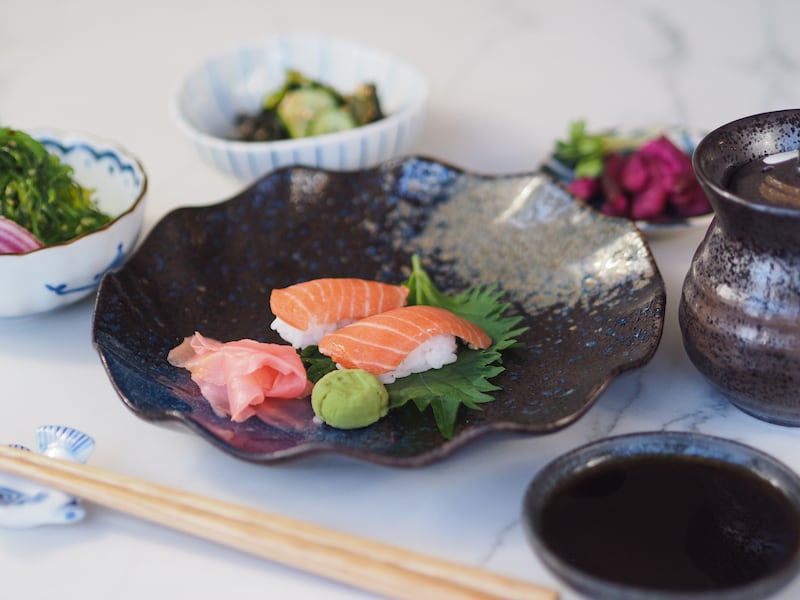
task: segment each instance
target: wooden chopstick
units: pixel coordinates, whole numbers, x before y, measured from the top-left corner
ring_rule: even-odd
[[[165,486],[11,447],[0,447],[0,470],[53,487],[80,498],[177,530],[305,571],[392,598],[413,599],[428,597],[444,600],[499,599],[557,600],[559,594],[552,589],[431,556],[425,555],[297,520],[225,502]]]

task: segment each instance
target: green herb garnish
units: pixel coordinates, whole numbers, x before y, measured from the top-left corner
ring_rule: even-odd
[[[444,308],[474,323],[483,329],[493,340],[492,346],[484,352],[499,351],[510,347],[516,343],[516,337],[528,329],[526,327],[517,328],[523,318],[519,316],[504,316],[510,305],[502,301],[502,291],[496,286],[474,286],[454,296],[448,296],[439,291],[434,283],[422,267],[419,257],[415,255],[411,258],[412,273],[404,284],[410,288],[409,304],[423,304]]]
[[[336,370],[336,365],[330,358],[320,353],[317,345],[311,345],[304,348],[300,351],[300,356],[306,367],[307,376],[310,381],[315,383],[330,371]]]
[[[603,160],[605,156],[613,152],[633,151],[640,146],[645,138],[641,137],[626,137],[607,132],[603,133],[589,134],[586,129],[586,123],[582,120],[577,120],[570,124],[567,140],[556,140],[554,156],[573,170],[575,178],[596,178],[603,172]]]
[[[401,406],[411,400],[421,412],[431,406],[437,426],[444,437],[448,439],[453,437],[458,408],[462,404],[471,409],[480,409],[480,404],[493,400],[490,392],[501,389],[488,381],[503,372],[501,351],[515,345],[517,337],[528,329],[517,325],[523,320],[521,316],[504,316],[510,305],[502,301],[502,292],[495,286],[486,287],[476,286],[454,296],[447,296],[440,292],[421,265],[419,257],[415,255],[412,259],[412,273],[405,284],[410,288],[409,304],[425,304],[444,308],[480,326],[492,339],[492,345],[486,350],[459,349],[457,361],[441,368],[414,374],[397,380],[388,386],[390,409]]]
[[[517,344],[516,338],[528,329],[519,326],[522,316],[504,316],[510,305],[502,301],[502,293],[496,286],[471,288],[454,296],[447,296],[440,291],[422,267],[419,258],[415,254],[412,258],[412,273],[405,283],[410,289],[409,304],[423,304],[444,308],[480,326],[492,339],[492,345],[486,350],[459,349],[457,361],[442,367],[400,378],[386,386],[389,396],[389,408],[394,409],[412,401],[421,412],[431,407],[436,424],[444,438],[453,438],[458,409],[462,404],[468,408],[480,410],[480,405],[493,400],[491,392],[501,389],[488,381],[503,372],[501,351]],[[315,345],[302,350],[301,356],[306,365],[309,378],[313,383],[335,367],[331,359],[319,353]]]
[[[8,128],[0,128],[0,214],[34,234],[45,246],[67,241],[98,228],[110,221],[111,217],[99,210],[91,196],[91,191],[84,188],[75,181],[72,167],[61,162],[57,156],[48,152],[43,144],[24,132]]]

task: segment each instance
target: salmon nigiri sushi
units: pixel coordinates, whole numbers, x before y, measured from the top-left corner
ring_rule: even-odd
[[[409,290],[406,286],[389,284],[357,278],[320,278],[273,290],[270,296],[270,308],[275,317],[270,327],[295,348],[304,348],[318,343],[325,334],[365,317],[406,305]]]
[[[375,375],[384,383],[391,383],[398,378],[435,368],[439,368],[456,360],[457,337],[473,348],[486,349],[491,345],[492,340],[479,326],[443,308],[424,305],[415,305],[394,309],[365,318],[325,335],[319,342],[319,351],[330,358],[341,368],[365,370]]]

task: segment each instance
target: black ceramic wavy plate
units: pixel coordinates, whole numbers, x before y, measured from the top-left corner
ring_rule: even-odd
[[[481,176],[418,156],[389,161],[374,169],[347,173],[292,167],[269,174],[232,199],[213,206],[176,209],[161,220],[122,269],[103,278],[97,296],[93,328],[94,343],[116,391],[134,413],[150,421],[176,419],[222,449],[244,459],[268,463],[317,452],[333,452],[387,465],[418,466],[439,459],[480,435],[499,430],[544,434],[565,427],[583,414],[617,374],[646,364],[657,348],[663,328],[665,293],[663,281],[640,231],[627,221],[608,218],[580,204],[545,176],[536,173],[508,176]],[[461,409],[453,440],[442,439],[431,415],[407,405],[366,429],[344,431],[314,424],[308,400],[284,403],[285,421],[268,424],[255,418],[238,424],[214,415],[185,370],[167,364],[167,352],[195,330],[222,341],[245,338],[281,342],[270,329],[269,290],[324,275],[361,277],[399,283],[406,278],[413,253],[421,254],[425,268],[444,291],[459,291],[476,283],[499,285],[530,328],[521,338],[522,347],[504,355],[506,371],[492,381],[503,388],[481,411]]]

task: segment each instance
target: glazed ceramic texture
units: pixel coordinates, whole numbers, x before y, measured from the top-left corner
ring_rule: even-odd
[[[138,416],[152,421],[176,419],[224,450],[251,461],[273,462],[316,452],[332,452],[393,466],[417,466],[440,458],[490,430],[545,434],[565,427],[582,415],[617,374],[645,365],[657,348],[663,327],[665,294],[663,281],[642,234],[628,221],[608,218],[583,205],[541,173],[492,177],[472,174],[432,160],[410,157],[387,162],[375,169],[345,173],[293,167],[271,173],[234,198],[213,206],[177,209],[158,223],[128,264],[102,281],[94,315],[94,340],[107,372],[122,399]],[[368,428],[341,430],[315,423],[309,399],[281,402],[282,420],[268,423],[253,417],[240,424],[216,416],[186,372],[167,363],[167,352],[196,330],[221,342],[245,338],[284,343],[268,326],[273,319],[268,302],[271,289],[321,277],[359,277],[400,284],[408,277],[413,253],[443,292],[458,292],[477,284],[500,286],[513,312],[521,315],[529,329],[520,339],[521,345],[503,353],[504,372],[491,381],[501,388],[481,410],[460,409],[453,439],[442,438],[429,411],[421,412],[409,402]]]
[[[725,189],[727,179],[736,167],[755,159],[800,147],[800,109],[751,116],[728,124],[712,132],[699,144],[694,156],[694,169],[714,208],[715,219],[697,250],[684,282],[679,309],[679,320],[686,350],[694,365],[740,409],[763,420],[783,425],[800,426],[800,210],[752,202],[734,195]]]

